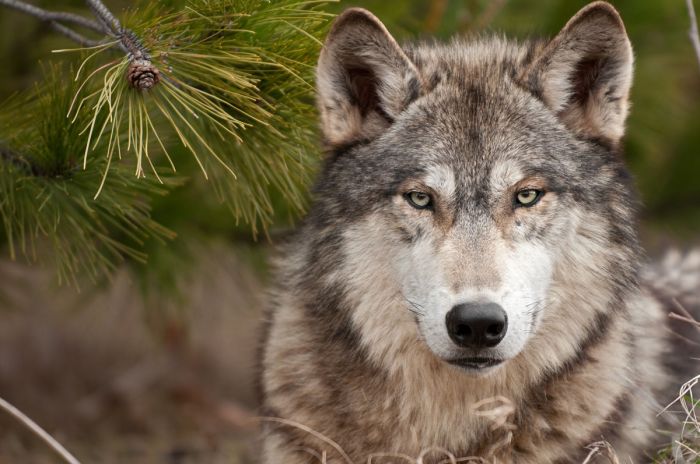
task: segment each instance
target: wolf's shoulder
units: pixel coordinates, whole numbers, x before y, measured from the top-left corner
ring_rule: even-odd
[[[642,274],[641,284],[661,306],[666,325],[667,336],[669,341],[668,350],[663,357],[663,363],[668,371],[673,375],[677,385],[696,375],[698,371],[697,361],[700,357],[700,332],[693,320],[700,321],[700,247],[684,252],[676,249],[668,251],[661,259],[647,265]],[[673,398],[667,398],[668,402]]]
[[[643,284],[662,300],[671,300],[676,305],[682,306],[686,310],[692,313],[694,317],[700,317],[700,248],[694,248],[686,251],[675,249],[667,251],[659,260],[649,263],[644,269],[642,275]]]

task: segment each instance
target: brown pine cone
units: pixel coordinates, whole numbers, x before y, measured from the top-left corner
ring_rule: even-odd
[[[160,80],[160,72],[149,60],[137,59],[131,62],[127,70],[126,76],[129,83],[132,87],[138,90],[148,90],[155,86]]]

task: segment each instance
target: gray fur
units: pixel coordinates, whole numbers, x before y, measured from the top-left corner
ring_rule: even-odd
[[[637,195],[619,152],[632,70],[632,52],[619,16],[609,4],[597,2],[581,10],[554,40],[516,43],[498,37],[398,46],[377,18],[363,10],[352,9],[337,18],[320,58],[318,76],[320,116],[329,153],[315,187],[313,207],[280,259],[261,364],[264,413],[300,423],[337,442],[355,463],[365,462],[372,453],[401,453],[413,456],[436,445],[458,456],[480,456],[488,460],[524,463],[579,462],[587,443],[609,439],[622,459],[635,458],[670,439],[654,432],[663,424],[656,414],[680,384],[679,372],[664,367],[672,345],[665,327],[670,300],[678,296],[692,309],[699,302],[688,296],[700,281],[695,257],[681,283],[658,281],[658,271],[644,268],[636,230]],[[472,355],[450,344],[443,331],[444,312],[462,299],[487,297],[503,303],[513,320],[504,341],[485,355],[503,358],[504,364],[483,372],[466,371],[447,362],[453,356]],[[330,445],[295,427],[268,426],[265,431],[264,463],[316,463],[309,451],[327,451],[330,463],[343,461]],[[474,411],[480,401],[503,396],[512,404],[511,427],[497,427]],[[516,207],[512,200],[519,189],[535,187],[546,192],[533,208]],[[412,190],[429,190],[434,200],[432,210],[415,210],[404,198]]]

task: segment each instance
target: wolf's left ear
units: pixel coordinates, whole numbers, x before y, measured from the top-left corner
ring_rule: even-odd
[[[369,140],[381,134],[420,93],[421,85],[418,70],[379,20],[367,10],[352,7],[337,17],[327,37],[319,59],[317,70],[317,96],[323,134],[327,144],[334,147],[362,140]]]
[[[556,113],[565,125],[575,132],[585,137],[594,138],[616,147],[624,133],[624,125],[628,110],[628,98],[631,85],[633,66],[632,48],[621,19],[614,7],[605,2],[595,2],[583,8],[567,23],[563,29],[537,56],[522,76],[524,84],[541,97],[547,106]]]

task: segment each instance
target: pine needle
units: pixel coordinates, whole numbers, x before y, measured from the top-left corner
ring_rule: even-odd
[[[130,86],[125,74],[132,64],[133,56],[115,61],[109,46],[75,50],[89,53],[82,59],[76,78],[80,84],[68,112],[72,120],[85,104],[92,110],[92,118],[81,127],[88,140],[83,155],[83,169],[87,169],[89,157],[104,156],[108,177],[115,149],[120,152],[119,134],[125,133],[126,152],[131,154],[135,176],[144,177],[144,161],[155,175],[162,161],[173,173],[177,167],[168,152],[178,143],[191,153],[205,178],[221,177],[216,188],[222,202],[228,203],[235,218],[252,225],[255,234],[259,225],[264,228],[274,219],[273,195],[285,196],[290,211],[301,212],[305,207],[305,190],[317,161],[312,96],[313,69],[321,44],[320,40],[332,15],[319,10],[326,2],[246,0],[234,3],[222,0],[191,0],[179,11],[165,12],[162,7],[145,1],[121,20],[142,43],[144,52],[160,78],[149,90],[140,91]],[[104,133],[109,133],[106,153],[99,151]]]
[[[152,180],[134,178],[124,164],[114,162],[115,146],[117,153],[125,135],[114,129],[106,137],[89,142],[106,157],[95,160],[95,167],[83,171],[80,158],[88,143],[88,138],[80,135],[83,125],[94,121],[96,127],[103,127],[106,118],[120,119],[121,107],[115,106],[111,115],[106,113],[96,117],[85,106],[72,124],[65,116],[78,84],[66,78],[69,74],[57,66],[46,71],[46,82],[23,97],[18,97],[4,105],[0,114],[0,139],[5,157],[0,162],[0,215],[12,260],[22,256],[31,261],[50,259],[56,267],[58,282],[78,286],[79,276],[84,273],[95,281],[110,275],[119,263],[125,259],[143,261],[147,258],[141,248],[147,239],[170,239],[174,234],[150,218],[150,201],[178,183],[173,179],[155,175]],[[95,200],[95,191],[101,195]]]

